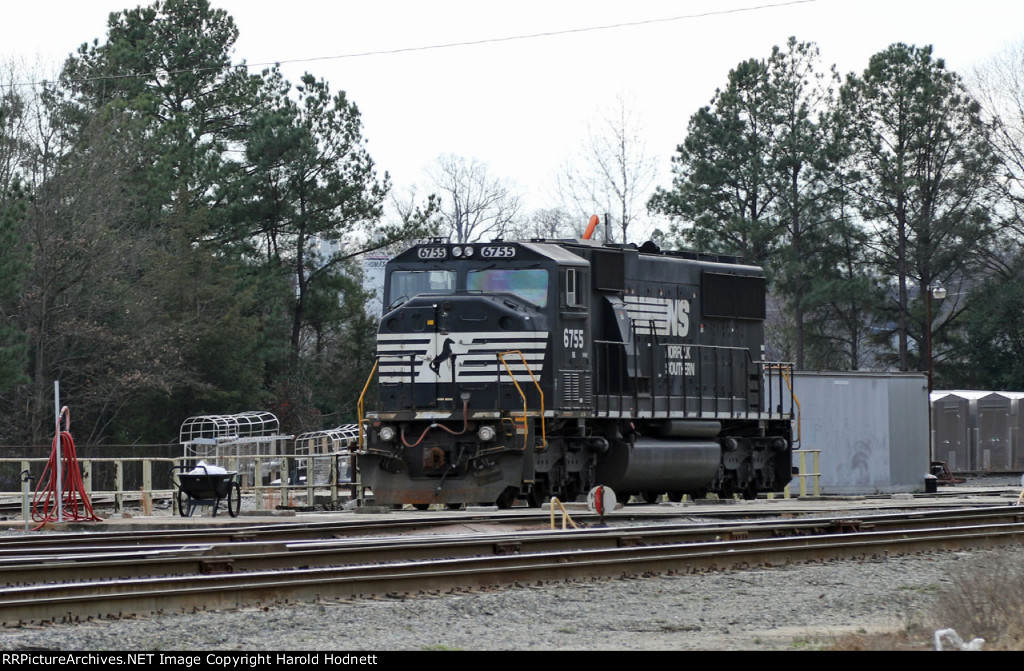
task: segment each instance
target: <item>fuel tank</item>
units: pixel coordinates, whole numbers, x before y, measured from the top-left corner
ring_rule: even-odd
[[[598,463],[595,471],[597,483],[608,486],[618,492],[663,491],[693,491],[705,487],[716,477],[721,461],[721,448],[718,442],[713,440],[684,440],[676,438],[640,438],[632,444],[622,441],[616,442],[605,458]]]

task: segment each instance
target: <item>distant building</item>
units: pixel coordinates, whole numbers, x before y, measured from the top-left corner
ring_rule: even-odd
[[[374,297],[367,303],[367,313],[378,318],[382,316],[383,308],[383,292],[386,262],[390,260],[388,256],[363,256],[363,285],[366,290],[374,293]]]
[[[373,294],[366,306],[366,313],[379,319],[383,311],[383,291],[385,266],[390,257],[386,255],[366,255],[360,257],[362,260],[363,288]],[[333,254],[337,253],[341,248],[338,242],[317,239],[313,245],[314,250],[324,258],[328,258]]]

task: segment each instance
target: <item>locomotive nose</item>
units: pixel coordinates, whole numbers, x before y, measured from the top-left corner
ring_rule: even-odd
[[[377,339],[382,401],[387,409],[398,411],[429,408],[459,410],[459,391],[473,392],[473,405],[487,404],[494,409],[503,408],[514,400],[522,408],[522,395],[517,392],[503,400],[510,392],[503,387],[521,382],[529,383],[531,375],[541,377],[549,335],[543,325],[548,321],[541,312],[508,296],[467,292],[442,296],[419,295],[389,313],[382,321]]]

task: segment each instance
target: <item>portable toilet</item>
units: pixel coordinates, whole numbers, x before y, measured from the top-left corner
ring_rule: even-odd
[[[1011,470],[1013,447],[1019,428],[1018,400],[1011,392],[992,392],[979,397],[975,400],[976,412],[975,470],[1001,472]]]
[[[972,411],[972,397],[976,396],[978,392],[946,391],[931,392],[930,398],[932,425],[931,457],[933,461],[945,462],[951,471],[965,471],[972,469],[972,430],[974,422]]]

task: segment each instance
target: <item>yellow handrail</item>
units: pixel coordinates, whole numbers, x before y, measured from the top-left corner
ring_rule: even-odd
[[[370,386],[373,377],[377,370],[379,363],[379,358],[375,362],[358,400],[357,410],[358,430],[358,447],[360,450],[364,449],[364,401],[365,395]]]
[[[558,498],[552,497],[550,500],[550,525],[551,529],[555,529],[555,511],[556,505],[562,512],[562,529],[565,530],[567,521],[574,528],[578,528],[578,527],[569,514],[562,503]]]
[[[527,417],[528,409],[525,395],[505,359],[505,355],[510,354],[515,354],[520,357],[526,370],[538,391],[540,402],[540,415],[542,438],[542,443],[539,449],[543,450],[547,448],[544,402],[544,395],[538,382],[521,351],[516,350],[497,353],[499,358],[507,371],[523,401],[523,418],[524,428],[527,424]],[[524,450],[528,445],[528,431],[524,438]]]

